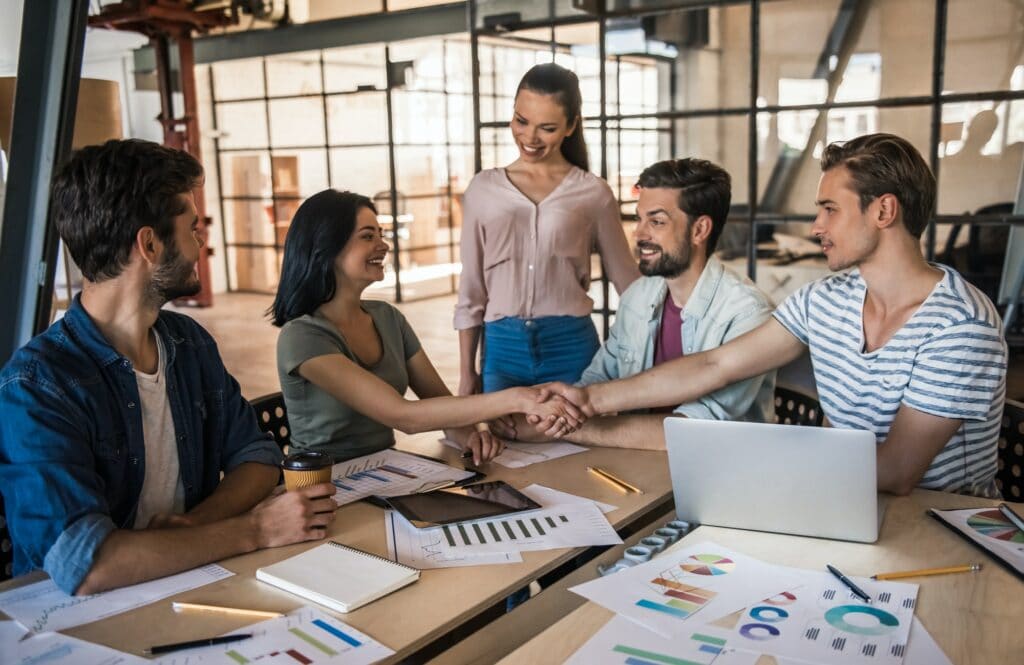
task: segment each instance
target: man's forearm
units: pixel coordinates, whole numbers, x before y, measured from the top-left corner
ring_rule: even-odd
[[[665,450],[663,422],[667,415],[632,414],[630,415],[606,416],[592,418],[586,421],[580,429],[563,438],[568,441],[583,445],[651,450]]]
[[[237,516],[249,510],[268,495],[277,484],[280,477],[280,471],[277,467],[254,462],[245,462],[226,474],[214,492],[190,511],[187,516],[194,524],[205,524]]]
[[[119,529],[112,532],[97,549],[92,567],[76,591],[79,596],[143,582],[187,570],[232,556],[258,549],[258,529],[249,513],[230,519],[192,527],[134,530]]]

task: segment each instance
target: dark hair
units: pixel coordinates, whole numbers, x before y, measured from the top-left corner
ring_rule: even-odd
[[[553,63],[535,65],[523,76],[516,90],[516,96],[524,89],[541,94],[553,96],[564,111],[568,124],[577,123],[572,134],[566,137],[561,146],[561,152],[567,161],[585,171],[589,170],[589,160],[583,134],[582,101],[578,77],[572,71]]]
[[[728,217],[731,199],[731,177],[724,169],[709,161],[701,159],[688,158],[662,161],[646,168],[640,175],[636,184],[639,188],[666,188],[679,189],[678,206],[692,220],[704,215],[709,216],[712,222],[712,229],[707,242],[707,257],[713,253]]]
[[[844,143],[833,143],[827,146],[821,158],[821,168],[823,172],[839,166],[845,167],[850,172],[852,188],[859,196],[861,212],[865,211],[872,201],[883,194],[893,194],[899,202],[904,226],[915,237],[920,238],[935,210],[936,182],[930,169],[916,148],[903,138],[891,134],[877,133],[855,138]]]
[[[203,170],[199,162],[188,153],[138,139],[108,141],[101,145],[89,146],[75,152],[55,176],[51,191],[52,211],[56,228],[86,279],[97,282],[116,277],[127,264],[138,231],[145,226],[151,227],[163,242],[174,242],[174,218],[187,209],[177,197],[190,191],[202,182]]]
[[[353,234],[359,209],[366,207],[377,213],[371,199],[351,192],[328,189],[311,196],[297,210],[291,222],[285,240],[280,281],[274,301],[268,312],[275,326],[282,326],[289,321],[304,315],[313,313],[319,306],[333,297],[336,290],[334,267],[336,258]]]

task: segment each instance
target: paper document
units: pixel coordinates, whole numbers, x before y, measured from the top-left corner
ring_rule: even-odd
[[[932,509],[931,513],[966,538],[981,547],[1017,572],[1018,576],[1024,579],[1024,531],[1020,530],[996,508],[942,510]]]
[[[343,663],[347,665],[366,665],[386,658],[395,652],[371,637],[311,606],[296,609],[283,617],[271,619],[232,631],[226,634],[253,633],[253,638],[226,644],[175,652],[159,659],[159,665],[208,665],[212,664],[235,665],[249,663],[291,665],[311,665],[323,663]]]
[[[538,443],[508,442],[501,454],[496,457],[492,461],[509,468],[520,468],[578,453],[585,452],[588,448],[564,442]],[[463,448],[457,443],[446,438],[441,440],[447,446],[461,450]]]
[[[623,665],[627,663],[688,663],[692,665],[761,665],[767,661],[777,665],[802,665],[812,661],[776,656],[771,661],[762,658],[771,651],[770,643],[766,643],[762,651],[751,651],[735,648],[724,640],[708,634],[698,625],[694,625],[692,631],[683,638],[667,639],[617,615],[610,620],[566,661],[566,665]],[[953,665],[921,623],[915,618],[912,624],[909,643],[902,665]],[[812,662],[819,663],[843,662],[826,659]]]
[[[57,631],[98,620],[149,604],[158,600],[232,576],[231,572],[215,563],[193,570],[136,585],[88,596],[71,596],[60,590],[52,580],[46,580],[0,593],[0,609],[31,632]]]
[[[393,449],[389,449],[336,464],[332,470],[332,482],[338,490],[333,498],[339,506],[372,496],[398,496],[423,491],[452,482],[457,482],[473,476],[476,473]]]
[[[545,508],[576,503],[594,503],[602,512],[607,514],[619,508],[616,506],[560,491],[537,484],[533,484],[521,490],[521,492]]]
[[[443,534],[436,530],[430,531],[416,529],[394,511],[388,509],[385,513],[385,525],[389,558],[405,565],[420,569],[428,569],[512,563],[522,562],[522,558],[518,551],[472,553],[465,549],[451,548],[446,546]]]
[[[153,662],[137,656],[117,651],[108,647],[88,642],[58,633],[52,632],[34,634],[22,639],[26,632],[16,635],[6,630],[0,630],[0,662],[22,665],[146,665]]]
[[[704,542],[664,553],[648,562],[569,589],[666,637],[683,638],[693,631],[690,618],[700,613],[703,622],[745,608],[760,599],[800,585],[804,578],[786,569],[771,565],[711,542]]]

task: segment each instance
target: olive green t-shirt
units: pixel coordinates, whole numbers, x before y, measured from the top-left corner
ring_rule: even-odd
[[[316,314],[302,316],[283,325],[277,344],[277,366],[291,431],[291,443],[294,448],[328,452],[338,461],[379,451],[394,444],[394,434],[392,429],[365,416],[300,376],[297,369],[306,360],[324,355],[342,354],[393,387],[399,393],[404,395],[409,385],[407,361],[421,349],[420,342],[403,315],[390,304],[380,301],[362,301],[362,307],[372,318],[383,347],[383,354],[379,362],[371,366],[363,364],[350,349],[340,331],[328,320]]]

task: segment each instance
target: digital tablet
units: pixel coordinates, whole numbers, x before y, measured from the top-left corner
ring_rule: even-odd
[[[381,498],[392,508],[398,512],[417,528],[425,528],[531,510],[541,509],[540,505],[503,481],[494,481],[458,487],[454,487],[423,493]]]

